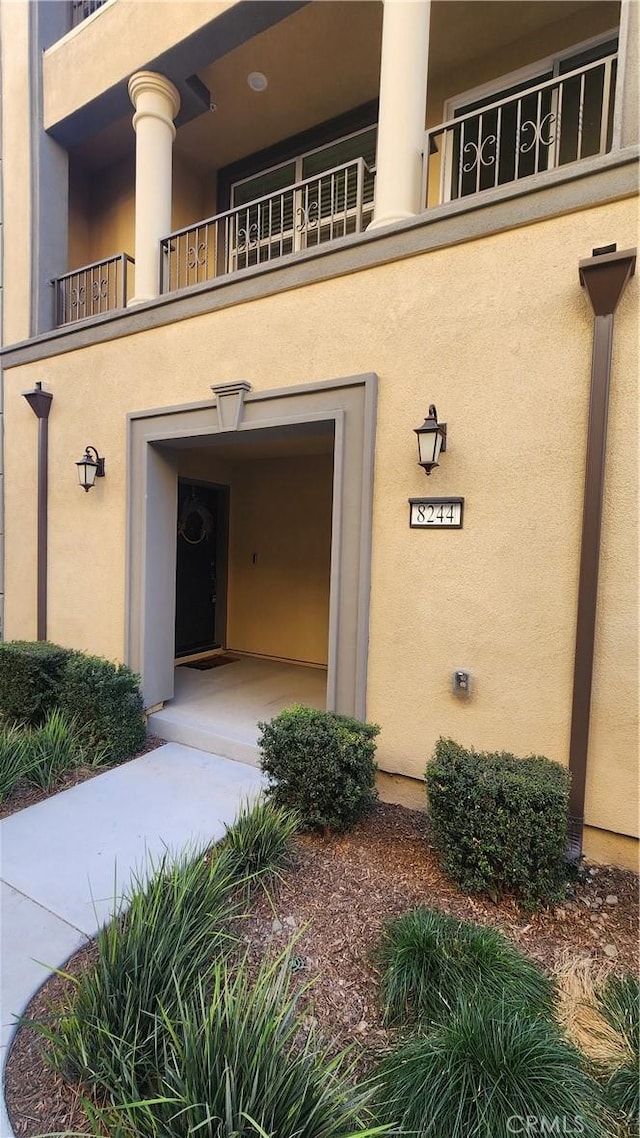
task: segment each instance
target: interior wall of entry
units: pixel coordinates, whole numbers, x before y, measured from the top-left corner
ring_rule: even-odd
[[[228,589],[224,645],[228,650],[280,658],[306,664],[327,666],[330,588],[333,468],[333,453],[292,455],[266,458],[218,459],[212,447],[178,451],[176,462],[178,477],[228,487],[230,504],[227,573]]]
[[[129,416],[128,574],[127,583],[127,663],[142,675],[145,706],[151,707],[173,698],[178,475],[230,485],[227,648],[327,666],[327,708],[365,718],[376,376],[369,374],[305,386],[248,394],[238,432],[225,432],[224,439],[229,444],[242,433],[325,422],[334,428],[334,454],[327,454],[211,463],[202,450],[220,437],[217,409],[212,401],[187,407],[154,409]]]

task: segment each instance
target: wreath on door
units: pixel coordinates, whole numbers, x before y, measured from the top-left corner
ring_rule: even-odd
[[[184,539],[188,544],[197,545],[207,540],[212,536],[215,527],[214,516],[205,503],[194,497],[187,500],[183,505],[178,522],[178,535]]]

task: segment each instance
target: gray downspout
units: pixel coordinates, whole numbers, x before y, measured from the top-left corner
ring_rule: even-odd
[[[48,418],[53,395],[43,390],[41,383],[36,383],[34,391],[22,393],[38,418],[37,511],[37,640],[47,640],[47,573],[48,551],[48,513],[47,509],[48,489]]]
[[[582,848],[592,686],[602,514],[606,452],[606,442],[614,321],[614,313],[628,282],[635,270],[636,249],[616,253],[616,245],[594,250],[592,257],[579,263],[579,278],[589,297],[594,313],[594,327],[579,580],[569,764],[572,777],[569,808],[568,858],[575,861],[581,856]]]

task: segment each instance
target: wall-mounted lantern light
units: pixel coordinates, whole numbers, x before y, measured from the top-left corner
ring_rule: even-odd
[[[440,454],[446,452],[447,423],[438,423],[436,405],[430,404],[428,414],[421,427],[414,429],[418,439],[419,465],[424,469],[426,474],[430,474],[432,469],[437,466]]]
[[[87,492],[93,487],[96,477],[104,477],[105,473],[105,458],[99,456],[97,450],[91,446],[86,446],[84,455],[76,464],[78,473],[79,485]]]

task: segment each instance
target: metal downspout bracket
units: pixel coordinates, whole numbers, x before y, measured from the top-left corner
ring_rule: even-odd
[[[579,262],[579,278],[589,297],[594,314],[594,327],[579,579],[569,765],[572,777],[569,806],[568,859],[577,860],[582,854],[584,815],[592,686],[603,497],[606,453],[606,441],[613,338],[614,314],[628,282],[635,272],[636,249],[616,252],[616,245],[593,250],[593,256]]]

